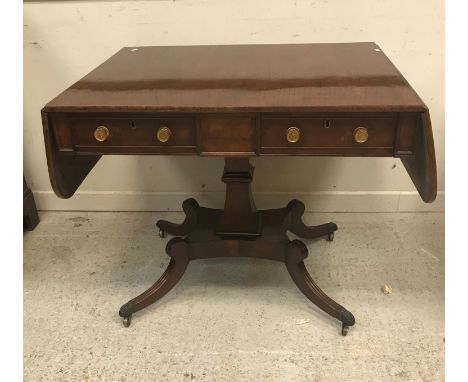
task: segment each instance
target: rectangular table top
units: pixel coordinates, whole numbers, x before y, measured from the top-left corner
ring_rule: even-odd
[[[406,111],[421,112],[427,110],[426,106],[378,45],[371,42],[357,43],[292,44],[209,46],[182,46],[128,47],[122,49],[46,105],[44,110],[49,112],[94,111],[214,112],[233,111],[285,111],[325,112],[337,111],[393,112]]]
[[[358,43],[294,44],[207,46],[176,46],[130,47],[122,49],[50,102],[42,110],[43,126],[50,179],[56,194],[64,198],[71,197],[102,155],[207,155],[224,156],[283,155],[389,156],[400,158],[424,201],[431,202],[436,196],[436,174],[434,146],[428,108],[375,42]]]

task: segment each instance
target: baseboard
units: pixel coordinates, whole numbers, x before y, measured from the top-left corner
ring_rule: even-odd
[[[434,212],[444,211],[445,201],[445,193],[440,191],[434,203],[427,204],[422,201],[417,192],[407,191],[364,192],[311,192],[307,193],[273,192],[262,192],[254,193],[257,208],[277,208],[285,205],[292,199],[298,199],[305,203],[307,210],[311,212],[411,212],[417,211]],[[105,192],[83,191],[77,192],[71,199],[60,199],[51,191],[34,191],[34,196],[39,210],[74,211],[181,211],[182,201],[193,196],[202,206],[221,208],[224,202],[224,192],[183,193],[179,192]]]

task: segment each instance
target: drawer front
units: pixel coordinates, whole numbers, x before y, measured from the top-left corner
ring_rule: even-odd
[[[194,118],[135,118],[117,117],[113,118],[81,117],[69,117],[63,124],[69,132],[69,145],[71,149],[78,152],[109,153],[166,153],[176,152],[181,153],[196,153],[196,126]],[[57,139],[60,146],[66,146],[66,142],[60,142],[64,135],[60,133],[60,122],[57,126],[58,130]],[[102,135],[97,134],[95,129],[104,129],[106,134]],[[163,134],[159,133],[160,129],[165,130]]]
[[[381,117],[332,117],[328,118],[316,117],[265,117],[261,119],[260,144],[260,153],[267,154],[331,155],[386,156],[393,156],[397,120],[397,116]],[[299,134],[293,137],[295,142],[289,142],[287,136],[289,128],[294,128]],[[362,143],[362,136],[356,135],[358,127],[367,133],[367,140]]]
[[[256,132],[255,117],[250,115],[242,116],[221,114],[223,115],[206,115],[200,117],[199,142],[200,155],[229,156],[256,155]]]

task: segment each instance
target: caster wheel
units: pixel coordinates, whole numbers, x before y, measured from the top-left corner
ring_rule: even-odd
[[[166,236],[166,232],[164,230],[160,229],[159,230],[159,237],[161,238],[165,238]]]
[[[349,328],[348,326],[344,325],[342,325],[342,336],[346,336],[348,334]]]
[[[124,317],[123,320],[123,326],[127,328],[130,326],[131,322],[131,320],[132,316],[130,315],[131,316]]]
[[[332,233],[328,233],[327,237],[327,241],[332,242],[334,239],[334,232],[330,232]]]

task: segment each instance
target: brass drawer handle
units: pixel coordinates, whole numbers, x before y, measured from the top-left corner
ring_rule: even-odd
[[[368,131],[365,127],[357,127],[354,131],[353,133],[354,139],[357,143],[365,143],[368,139],[369,136]]]
[[[109,129],[105,126],[101,125],[96,128],[94,132],[94,137],[97,141],[102,142],[106,141],[110,135],[110,133]]]
[[[292,126],[288,128],[286,132],[286,138],[289,143],[295,143],[299,141],[300,137],[300,132],[299,128]]]
[[[168,142],[171,136],[171,131],[167,126],[163,126],[159,128],[157,132],[157,140],[163,143]]]

